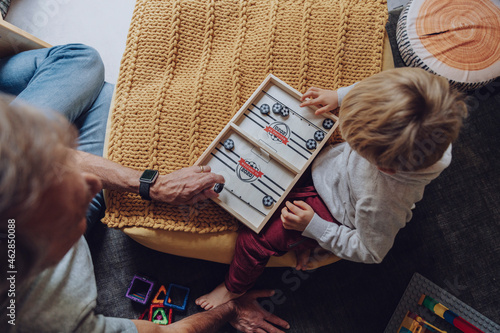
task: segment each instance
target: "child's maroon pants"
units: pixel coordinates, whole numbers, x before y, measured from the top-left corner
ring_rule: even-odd
[[[318,244],[315,240],[302,236],[300,231],[284,229],[280,218],[282,209],[285,205],[286,201],[302,200],[311,206],[317,215],[326,220],[337,223],[331,215],[325,204],[316,192],[309,174],[306,174],[300,185],[308,185],[301,187],[294,187],[282,204],[276,211],[259,235],[244,226],[237,238],[234,256],[225,280],[226,288],[231,292],[239,294],[243,293],[250,289],[263,271],[270,257],[270,256],[282,256],[290,250],[303,250],[315,248]]]

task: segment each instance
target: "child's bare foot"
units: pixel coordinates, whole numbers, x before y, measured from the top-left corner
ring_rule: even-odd
[[[231,300],[236,298],[244,294],[236,294],[229,291],[226,287],[223,282],[212,291],[196,299],[195,303],[204,309],[209,310],[221,304],[223,304],[230,300]]]

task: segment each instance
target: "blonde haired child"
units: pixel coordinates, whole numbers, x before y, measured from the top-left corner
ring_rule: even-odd
[[[207,310],[245,293],[261,274],[271,255],[282,255],[292,249],[304,254],[318,245],[343,259],[366,263],[380,263],[392,246],[397,233],[410,221],[414,204],[422,199],[425,186],[439,175],[451,162],[451,142],[456,139],[466,113],[466,106],[459,94],[451,90],[446,79],[415,68],[401,68],[382,72],[349,87],[341,88],[335,91],[311,87],[303,96],[301,106],[319,106],[318,114],[336,109],[340,104],[339,127],[345,142],[327,147],[317,156],[310,171],[305,174],[289,195],[282,208],[278,210],[259,235],[245,228],[238,236],[234,257],[225,281],[208,294],[197,299],[195,303]],[[308,255],[298,258],[297,269],[304,269],[307,265]]]

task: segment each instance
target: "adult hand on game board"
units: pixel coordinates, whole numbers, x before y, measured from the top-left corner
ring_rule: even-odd
[[[159,175],[155,183],[150,186],[150,196],[152,200],[181,205],[191,204],[198,201],[219,196],[212,189],[215,183],[224,183],[224,177],[210,172],[211,168],[208,166],[192,166],[178,170],[166,175]],[[98,156],[77,150],[76,154],[77,162],[83,171],[97,175],[100,179],[104,189],[126,192],[139,193],[140,184],[139,180],[143,171],[134,169],[120,165],[120,164]]]
[[[338,96],[337,91],[329,90],[314,87],[310,87],[303,95],[301,99],[301,107],[309,106],[311,105],[319,107],[315,112],[316,115],[331,111],[338,107]]]
[[[283,223],[283,227],[286,229],[296,230],[301,232],[305,230],[305,229],[312,219],[315,213],[311,206],[303,201],[294,201],[293,204],[291,202],[287,201],[284,207],[281,212],[281,219]]]
[[[203,166],[203,170],[200,166],[192,166],[178,170],[166,175],[160,175],[154,184],[150,187],[150,195],[152,200],[170,203],[171,204],[191,204],[209,198],[213,198],[219,195],[212,189],[215,183],[224,183],[225,181],[223,176],[209,172],[211,171],[210,166]]]
[[[236,312],[235,319],[230,321],[231,325],[238,330],[246,333],[253,332],[285,333],[283,331],[275,327],[274,325],[287,329],[291,326],[284,320],[270,313],[262,308],[257,302],[257,298],[270,297],[275,294],[273,290],[254,290],[256,291],[251,291],[236,299],[230,301],[229,303],[235,306]]]

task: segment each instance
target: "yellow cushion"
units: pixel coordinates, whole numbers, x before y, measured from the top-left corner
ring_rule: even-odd
[[[157,230],[149,228],[135,227],[122,228],[123,232],[139,243],[147,247],[158,251],[186,257],[199,259],[229,264],[231,262],[234,252],[235,243],[238,233],[233,231],[205,234],[189,233],[181,231],[175,231]],[[281,257],[272,257],[268,265],[271,267],[295,267],[296,263],[295,253],[290,252]],[[320,261],[313,262],[309,268],[311,269],[338,261],[340,259],[332,254],[320,256]]]

